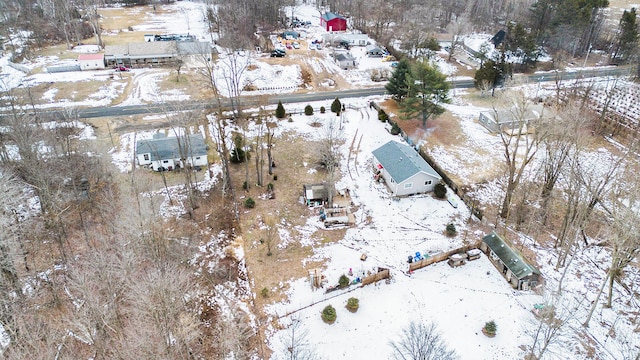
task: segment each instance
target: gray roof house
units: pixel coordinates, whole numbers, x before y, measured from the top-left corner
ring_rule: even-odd
[[[170,62],[174,60],[179,56],[210,55],[212,50],[209,42],[187,41],[153,41],[149,42],[135,42],[123,44],[105,46],[104,60],[108,65],[117,64],[135,65],[136,64],[154,64]]]
[[[479,112],[479,123],[492,132],[497,133],[503,131],[508,131],[519,130],[522,125],[523,131],[528,131],[527,127],[530,122],[543,118],[544,106],[542,105],[527,105],[523,107],[519,107],[515,106],[509,109],[501,110],[492,110]]]
[[[347,53],[338,53],[335,57],[336,62],[338,63],[339,67],[345,70],[349,69],[354,68],[357,66],[356,60],[351,54]]]
[[[484,237],[480,245],[480,249],[484,251],[496,268],[502,272],[508,282],[515,288],[519,290],[528,290],[536,286],[541,279],[541,274],[537,268],[530,263],[519,253],[515,250],[498,235],[494,231]]]
[[[391,191],[394,196],[405,196],[433,191],[435,185],[442,180],[441,176],[410,146],[392,140],[373,151],[375,176],[377,180],[383,179]]]
[[[139,165],[151,167],[155,171],[168,171],[183,167],[200,167],[208,165],[208,147],[205,143],[203,136],[199,133],[190,135],[177,137],[167,137],[163,134],[156,134],[153,139],[138,140],[136,144],[136,158]]]

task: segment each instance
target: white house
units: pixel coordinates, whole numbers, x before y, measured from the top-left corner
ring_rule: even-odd
[[[139,165],[144,166],[149,166],[155,171],[170,171],[178,168],[191,167],[206,167],[208,164],[207,153],[208,148],[201,134],[195,134],[186,136],[174,137],[165,137],[164,134],[156,134],[153,139],[139,140],[136,144],[136,158]]]
[[[347,53],[340,53],[336,54],[335,59],[341,69],[347,70],[348,69],[354,68],[358,65],[356,60],[351,54]]]
[[[78,58],[78,62],[80,66],[81,70],[90,70],[105,69],[104,54],[99,54],[94,53],[90,54],[79,54]]]
[[[442,180],[441,176],[410,146],[392,140],[373,151],[374,160],[373,164],[376,172],[376,178],[382,178],[390,189],[394,196],[405,196],[433,191],[435,185]]]

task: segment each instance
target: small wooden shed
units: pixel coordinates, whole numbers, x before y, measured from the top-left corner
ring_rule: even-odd
[[[329,193],[327,185],[323,183],[318,183],[314,184],[307,184],[303,185],[303,195],[306,206],[312,207],[324,205],[328,200],[328,195]]]

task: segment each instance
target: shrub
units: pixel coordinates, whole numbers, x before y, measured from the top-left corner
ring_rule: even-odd
[[[267,298],[269,294],[269,290],[265,287],[261,290],[261,293],[262,297]]]
[[[446,196],[447,191],[446,187],[443,183],[439,183],[435,185],[434,190],[434,194],[437,198],[444,199]]]
[[[247,182],[245,181],[242,186],[243,190],[248,190],[249,187]]]
[[[343,288],[348,286],[350,282],[349,278],[345,275],[343,273],[339,279],[339,285],[342,289]]]
[[[276,181],[277,181],[278,178],[277,175],[274,174],[273,176],[273,180]]]
[[[268,183],[267,188],[267,189],[272,191],[274,188],[274,184],[272,183]]]
[[[240,148],[237,147],[232,150],[230,157],[230,161],[233,163],[242,163],[246,160],[248,155],[247,152]]]
[[[359,300],[356,298],[352,297],[347,300],[347,304],[346,307],[350,312],[355,313],[359,308]]]
[[[254,208],[255,206],[255,201],[250,197],[248,197],[244,202],[244,206],[247,208]]]
[[[335,115],[339,115],[342,109],[342,105],[339,99],[337,98],[335,98],[331,105],[331,111],[335,113],[337,114]]]
[[[394,123],[390,132],[392,135],[396,135],[400,134],[401,130],[397,123]]]
[[[328,305],[323,309],[322,314],[322,318],[325,323],[330,324],[331,324],[335,322],[337,316],[335,308],[330,305]]]
[[[388,120],[388,116],[386,112],[384,110],[380,109],[379,111],[378,109],[378,119],[383,122],[389,121]]]
[[[453,223],[449,223],[446,227],[446,235],[448,236],[452,236],[456,235],[457,231],[457,230],[454,224]]]
[[[323,114],[327,111],[326,110],[324,106],[321,106],[320,109],[320,113]]]
[[[496,334],[497,330],[497,326],[493,320],[486,323],[482,330],[485,335],[489,337],[494,337]]]
[[[304,109],[304,111],[305,115],[309,116],[313,115],[313,113],[314,111],[312,106],[310,105],[306,105]]]
[[[276,110],[275,115],[278,119],[282,119],[286,116],[286,112],[284,107],[281,101],[279,101]]]

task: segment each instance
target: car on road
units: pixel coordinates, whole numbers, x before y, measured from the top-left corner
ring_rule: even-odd
[[[130,68],[127,67],[122,65],[117,65],[113,67],[114,70],[119,71],[130,71]]]

